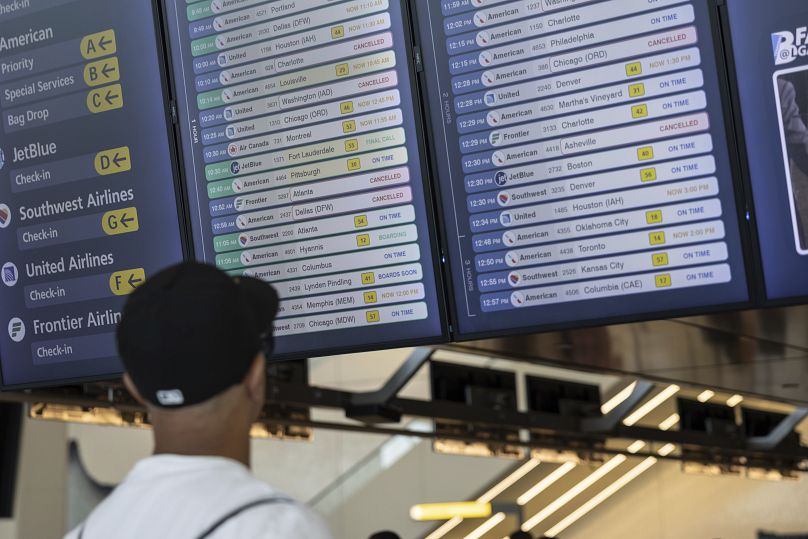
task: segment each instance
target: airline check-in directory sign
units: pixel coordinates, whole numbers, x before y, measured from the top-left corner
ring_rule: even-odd
[[[196,256],[234,275],[249,275],[271,281],[283,299],[275,329],[279,354],[308,353],[440,339],[443,335],[442,291],[438,291],[428,191],[424,177],[409,63],[410,45],[406,36],[401,3],[395,0],[355,0],[339,2],[304,0],[273,2],[250,0],[171,0],[167,9],[189,194],[190,214]]]
[[[166,110],[153,9],[150,0],[115,2],[104,0],[4,0],[0,2],[0,272],[0,354],[3,385],[14,385],[106,375],[120,371],[113,334],[126,294],[155,271],[182,259]]]
[[[673,0],[519,0],[418,0],[418,7],[442,197],[458,333],[460,337],[599,319],[612,319],[748,301],[748,290],[708,2]]]
[[[768,298],[778,300],[808,296],[808,198],[808,67],[808,3],[800,0],[779,0],[775,4],[743,0],[734,0],[727,3],[740,109],[745,137],[765,284]]]

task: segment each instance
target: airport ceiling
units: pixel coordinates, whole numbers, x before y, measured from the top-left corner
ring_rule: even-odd
[[[808,403],[808,306],[792,307],[738,312],[678,319],[582,329],[469,342],[456,346],[503,357],[521,358],[526,360],[555,363],[568,367],[638,374],[655,379],[685,382],[800,403]]]

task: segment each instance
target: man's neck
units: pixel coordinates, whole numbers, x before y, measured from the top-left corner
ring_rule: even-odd
[[[154,454],[172,454],[194,456],[214,456],[228,458],[240,462],[246,466],[250,467],[250,445],[249,432],[245,432],[236,426],[226,425],[221,428],[200,429],[190,428],[183,424],[176,425],[155,423],[154,427],[155,445]]]

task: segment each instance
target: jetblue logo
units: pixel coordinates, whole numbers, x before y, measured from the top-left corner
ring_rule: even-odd
[[[782,65],[789,64],[800,58],[808,57],[808,27],[800,27],[795,32],[787,31],[777,32],[772,34],[772,44],[774,53],[775,65]]]

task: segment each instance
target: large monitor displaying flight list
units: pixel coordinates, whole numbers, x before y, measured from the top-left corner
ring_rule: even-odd
[[[167,1],[167,17],[175,74],[195,256],[233,274],[253,276],[271,281],[283,299],[276,325],[276,350],[280,356],[323,353],[446,339],[430,193],[424,174],[420,109],[415,93],[404,3],[394,0],[356,0],[337,2],[314,0],[267,2],[252,0]]]
[[[808,204],[808,71],[808,4],[801,0],[778,0],[774,10],[772,4],[748,0],[732,0],[727,6],[736,78],[737,104],[741,115],[753,197],[766,294],[770,300],[781,301],[808,296]]]
[[[125,296],[152,273],[183,258],[172,161],[173,157],[155,15],[151,0],[112,2],[108,0],[20,0],[0,2],[0,273],[0,355],[3,386],[29,385],[57,380],[97,377],[119,372],[114,333]]]
[[[282,299],[275,331],[278,360],[680,315],[757,305],[764,287],[769,300],[808,296],[801,274],[808,269],[808,14],[802,0],[781,0],[776,11],[749,0],[245,0],[0,0],[0,386],[13,388],[118,375],[114,333],[126,296],[158,270],[191,257],[215,265],[234,276],[253,276],[273,283]]]
[[[662,313],[746,302],[749,294],[738,211],[713,31],[713,11],[708,0],[517,0],[417,0],[417,9],[428,89],[436,163],[442,196],[457,334],[460,338]]]

